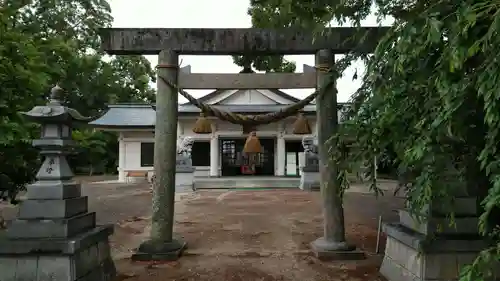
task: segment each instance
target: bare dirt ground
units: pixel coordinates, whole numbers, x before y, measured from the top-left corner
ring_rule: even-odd
[[[195,281],[311,281],[330,280],[369,281],[384,280],[378,273],[382,255],[375,254],[378,218],[381,214],[386,222],[396,218],[393,210],[402,206],[401,199],[388,195],[377,198],[367,193],[351,192],[346,194],[345,208],[347,240],[366,252],[367,260],[352,262],[320,262],[309,252],[309,243],[322,235],[321,199],[319,192],[310,193],[298,190],[244,191],[204,190],[177,196],[175,220],[175,232],[189,243],[189,247],[180,260],[164,264],[134,263],[129,258],[134,249],[149,236],[150,206],[151,195],[147,185],[91,184],[86,183],[83,192],[89,196],[90,209],[97,212],[98,222],[115,224],[115,233],[111,238],[116,265],[120,274],[118,280],[137,281]],[[4,208],[3,213],[12,217],[14,208]],[[380,248],[382,254],[386,241],[383,236]]]
[[[336,280],[368,281],[383,280],[378,273],[382,255],[375,255],[378,218],[379,214],[390,220],[394,215],[391,211],[401,205],[400,199],[388,196],[377,199],[371,195],[356,193],[348,193],[346,201],[346,224],[347,240],[356,245],[367,253],[367,260],[355,262],[320,262],[309,252],[309,243],[323,234],[320,198],[319,193],[308,193],[297,190],[277,190],[273,191],[202,191],[186,196],[176,203],[176,219],[175,232],[184,238],[189,244],[189,248],[178,262],[159,264],[134,263],[129,260],[127,250],[135,248],[149,233],[149,216],[132,218],[119,224],[113,240],[118,269],[122,274],[123,279],[134,281],[172,280],[183,281],[193,280],[258,281],[303,281]],[[385,246],[383,237],[381,247],[381,253]]]

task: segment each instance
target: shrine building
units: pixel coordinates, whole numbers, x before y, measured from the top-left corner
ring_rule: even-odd
[[[244,158],[242,152],[245,141],[248,135],[241,126],[213,118],[209,118],[212,128],[212,134],[198,134],[193,132],[194,125],[200,116],[200,109],[189,103],[179,104],[178,111],[178,137],[189,136],[194,140],[192,151],[192,162],[196,169],[194,177],[224,177],[245,175],[244,164]],[[126,182],[142,175],[152,176],[154,157],[154,132],[156,112],[152,106],[144,104],[117,104],[109,106],[108,111],[98,119],[90,123],[93,127],[102,130],[119,132],[119,141],[118,182]],[[287,118],[279,122],[256,127],[257,134],[262,147],[262,152],[259,156],[259,160],[253,172],[254,176],[287,176],[296,177],[300,176],[300,169],[304,161],[303,148],[301,142],[304,135],[316,135],[316,105],[312,102],[300,112],[309,124],[310,129],[309,134],[294,134],[294,126],[297,116]],[[277,111],[300,100],[279,90],[217,90],[201,98],[202,102],[212,105],[222,110],[252,115],[273,112]]]

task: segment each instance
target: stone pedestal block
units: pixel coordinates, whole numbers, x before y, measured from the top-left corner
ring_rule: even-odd
[[[81,186],[74,181],[70,180],[65,181],[59,180],[54,180],[50,181],[45,181],[47,182],[39,181],[34,183],[27,186],[27,190],[26,197],[35,200],[54,200],[63,199],[76,198],[81,196]]]
[[[101,226],[69,239],[25,240],[12,240],[0,239],[0,280],[5,281],[84,281],[111,281],[116,274],[114,264],[111,258],[108,236],[112,234],[113,229],[112,226]]]
[[[7,237],[15,239],[31,239],[54,238],[64,238],[71,237],[95,227],[95,213],[87,213],[64,219],[48,219],[24,220],[18,219],[13,222],[7,230]]]
[[[385,254],[380,271],[389,281],[457,281],[462,267],[471,264],[477,256],[478,252],[487,247],[479,237],[473,238],[458,238],[453,239],[447,238],[432,238],[409,230],[404,226],[398,223],[385,225],[384,230],[387,234],[387,238]]]
[[[176,191],[185,191],[190,190],[188,191],[194,190],[195,167],[192,166],[189,156],[182,155],[178,155],[176,163],[175,186]]]
[[[194,174],[195,168],[193,167],[189,169],[184,169],[176,171],[175,179],[176,181],[176,191],[180,191],[193,190],[194,188]]]
[[[455,224],[450,226],[449,218],[443,217],[439,217],[431,216],[420,222],[416,217],[411,215],[407,210],[399,210],[399,216],[400,224],[408,228],[416,231],[425,235],[440,235],[465,234],[470,234],[472,235],[477,234],[477,230],[479,218],[475,216],[467,217],[456,217],[454,220]]]
[[[310,191],[319,191],[320,189],[320,178],[319,167],[317,166],[306,166],[301,168],[302,173],[301,174],[300,182],[299,187],[301,190]]]
[[[451,225],[446,217],[447,209],[443,208],[443,202],[436,202],[423,209],[419,218],[413,216],[406,210],[399,211],[399,222],[391,224],[384,225],[384,231],[387,235],[387,240],[384,259],[380,271],[389,281],[457,281],[461,270],[464,266],[472,263],[480,251],[487,247],[478,233],[478,215],[476,198],[472,196],[457,196],[450,207],[455,213],[455,225]]]
[[[20,205],[18,217],[20,219],[36,219],[41,218],[43,213],[44,218],[56,219],[69,218],[77,215],[82,214],[87,212],[88,198],[86,197],[77,197],[73,198],[49,200],[34,199],[25,201]]]

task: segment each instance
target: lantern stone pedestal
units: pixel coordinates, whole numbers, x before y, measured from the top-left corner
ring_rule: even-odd
[[[41,138],[33,141],[33,145],[40,148],[45,159],[36,177],[38,181],[27,186],[26,200],[21,203],[18,216],[0,236],[0,280],[7,281],[35,280],[40,281],[105,281],[112,280],[116,274],[115,266],[111,258],[108,238],[113,232],[112,225],[96,226],[95,212],[88,212],[88,198],[81,195],[81,185],[72,180],[73,174],[66,159],[67,150],[75,144],[71,139],[71,125],[76,122],[87,122],[88,120],[76,111],[61,105],[58,99],[63,90],[56,86],[52,91],[50,102],[45,106],[38,106],[23,115],[42,125]]]
[[[380,271],[389,281],[425,281],[429,280],[438,281],[458,280],[462,267],[472,263],[480,251],[486,248],[486,243],[482,240],[477,231],[478,227],[478,215],[477,200],[475,196],[468,196],[466,191],[461,191],[457,188],[454,202],[452,207],[456,215],[455,226],[450,226],[442,202],[437,202],[420,213],[424,216],[421,223],[406,210],[399,211],[399,222],[384,225],[384,231],[387,235],[387,239],[384,259]]]

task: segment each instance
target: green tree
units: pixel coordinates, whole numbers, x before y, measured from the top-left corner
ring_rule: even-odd
[[[294,62],[285,60],[283,55],[275,56],[251,56],[247,55],[245,56],[233,56],[233,62],[237,65],[243,67],[253,67],[259,71],[272,72],[295,72],[296,66]],[[273,5],[272,1],[268,1],[250,0],[250,7],[247,12],[251,17],[252,26],[259,28],[278,28],[291,26],[287,19],[283,20],[282,18],[269,18],[275,5]]]
[[[96,116],[102,113],[108,103],[121,102],[154,102],[154,91],[148,84],[154,77],[154,72],[149,62],[143,56],[117,57],[105,57],[100,50],[100,40],[97,32],[100,27],[110,27],[112,20],[110,6],[106,0],[70,0],[66,1],[50,0],[0,0],[0,86],[0,175],[0,197],[13,198],[19,189],[33,179],[34,173],[38,167],[36,150],[31,147],[30,140],[38,135],[38,127],[23,120],[17,113],[30,110],[33,106],[45,103],[50,88],[57,83],[67,91],[63,102],[88,116]],[[91,167],[98,162],[97,156],[106,142],[106,150],[116,149],[116,134],[84,130],[75,134],[83,137],[78,140],[88,151],[78,156],[88,160],[80,162]],[[115,155],[107,162],[111,165],[117,160]],[[88,147],[89,143],[100,145],[95,147]]]
[[[400,161],[400,168],[408,180],[407,191],[409,205],[415,213],[432,200],[437,200],[446,206],[451,204],[453,190],[465,185],[468,190],[479,193],[482,198],[483,213],[480,220],[479,231],[493,241],[493,246],[481,254],[473,267],[467,267],[463,279],[478,280],[489,273],[484,266],[490,262],[499,258],[498,213],[500,205],[500,186],[498,164],[498,125],[500,121],[498,94],[498,53],[496,39],[499,5],[492,1],[448,1],[418,2],[400,1],[396,3],[379,2],[381,13],[394,15],[396,19],[394,25],[369,62],[363,85],[354,98],[357,104],[352,113],[357,137],[365,147],[364,151],[379,151],[391,147]]]
[[[76,153],[79,155],[84,155],[87,157],[75,157],[80,161],[76,162],[78,167],[84,167],[88,168],[88,173],[91,177],[96,170],[104,170],[107,163],[110,159],[107,155],[109,153],[107,149],[107,140],[106,135],[101,132],[97,131],[80,129],[73,131],[72,137],[78,144]]]
[[[42,95],[44,88],[50,78],[46,73],[50,70],[44,60],[44,52],[40,50],[35,39],[28,34],[23,32],[16,23],[19,7],[2,2],[0,14],[0,85],[0,133],[0,199],[8,199],[14,202],[19,189],[23,188],[25,183],[33,179],[37,163],[36,151],[31,146],[30,139],[36,127],[31,126],[23,121],[18,114],[19,111],[25,111],[43,101]]]
[[[309,29],[313,32],[320,32],[334,20],[340,23],[345,23],[349,19],[353,20],[357,22],[367,17],[370,13],[371,0],[345,1],[328,1],[306,0],[301,1],[285,0],[251,0],[247,14],[251,17],[252,27],[261,28],[294,28],[298,27],[302,28]],[[271,72],[293,72],[297,69],[294,62],[288,61],[282,56],[233,56],[234,63],[242,67],[251,66],[260,71]]]

